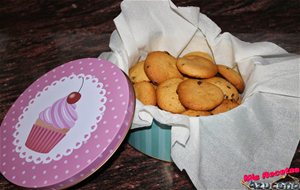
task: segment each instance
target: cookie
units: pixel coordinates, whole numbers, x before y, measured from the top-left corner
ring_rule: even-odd
[[[218,72],[227,80],[236,87],[239,92],[242,93],[243,93],[245,86],[244,82],[240,74],[236,71],[224,65],[217,65],[218,69]]]
[[[208,111],[201,111],[191,110],[187,110],[182,113],[184,115],[196,117],[202,116],[206,116],[213,115]]]
[[[146,81],[150,81],[150,79],[149,79],[144,71],[144,61],[141,61],[131,67],[129,70],[129,77],[131,81],[131,82],[136,83]]]
[[[239,104],[237,102],[230,100],[227,99],[225,100],[218,106],[213,110],[210,112],[214,115],[216,114],[225,112],[230,110],[238,106]]]
[[[242,102],[242,97],[240,95],[239,98],[236,102],[239,104],[243,103]]]
[[[240,98],[239,94],[237,90],[231,83],[224,79],[219,77],[215,77],[211,78],[203,80],[203,81],[208,82],[217,86],[221,89],[224,95],[224,99],[231,99],[235,101],[238,101]]]
[[[156,105],[156,94],[155,90],[153,86],[150,82],[138,82],[140,83],[136,83],[133,85],[135,93],[136,98],[141,101],[144,105]]]
[[[177,92],[179,97],[180,102],[187,108],[194,110],[200,111],[204,111],[213,109],[217,106],[223,101],[223,97],[224,95],[221,89],[218,87],[210,83],[201,81],[196,79],[187,79],[180,83],[178,86]]]
[[[198,52],[200,51],[196,52],[191,52],[183,56],[183,57],[194,56],[199,56],[207,59],[211,61],[212,62],[214,62],[213,58],[212,57],[212,56],[207,53],[203,52]]]
[[[205,58],[198,56],[196,56],[192,55],[194,56],[187,56],[180,58],[178,58],[177,63],[177,67],[180,72],[188,76],[196,78],[210,78],[216,75],[218,71],[217,66],[211,61]]]
[[[156,51],[148,54],[146,59],[145,62],[144,69],[146,74],[151,81],[155,84],[160,84],[165,81],[172,78],[182,78],[181,74],[178,70],[176,64],[176,58],[175,58],[167,52]]]
[[[176,91],[178,86],[183,80],[179,78],[174,78],[165,81],[158,86],[157,89],[156,93],[157,95],[157,103],[160,108],[166,111],[168,111],[174,113],[183,113],[181,112],[185,111],[185,107],[180,102]]]

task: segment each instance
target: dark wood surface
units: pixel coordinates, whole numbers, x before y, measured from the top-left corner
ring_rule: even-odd
[[[97,57],[102,51],[109,51],[108,43],[110,35],[114,28],[113,20],[120,12],[120,0],[102,0],[74,1],[70,0],[62,1],[39,1],[1,1],[0,6],[0,121],[2,121],[7,111],[20,94],[33,82],[45,73],[59,65],[71,60],[87,57]],[[224,30],[230,32],[245,41],[253,42],[260,41],[270,41],[276,43],[290,52],[300,54],[300,0],[279,0],[275,1],[269,0],[243,0],[210,1],[198,0],[177,0],[173,2],[179,6],[201,6],[201,12],[206,14]],[[161,189],[187,190],[194,188],[186,174],[178,170],[174,164],[159,161],[141,154],[124,142],[121,147],[109,162],[93,175],[73,188],[78,189]],[[0,189],[18,189],[10,183],[0,175]],[[299,145],[290,167],[300,167],[300,149]],[[299,174],[294,175],[299,178]]]

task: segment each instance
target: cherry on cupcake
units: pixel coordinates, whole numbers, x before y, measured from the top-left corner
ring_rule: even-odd
[[[67,103],[72,104],[76,103],[81,98],[81,94],[78,92],[73,92],[69,94],[67,98]]]
[[[82,83],[80,89],[79,88],[78,92],[72,92],[68,95],[67,99],[67,103],[72,104],[73,104],[79,101],[81,97],[81,94],[79,93],[83,85],[84,81],[83,77],[82,79]]]

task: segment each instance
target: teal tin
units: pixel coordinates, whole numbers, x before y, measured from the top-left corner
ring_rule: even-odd
[[[172,162],[171,157],[171,126],[162,124],[154,120],[151,126],[131,130],[129,134],[128,141],[130,145],[139,151],[151,157],[161,160],[169,162]]]

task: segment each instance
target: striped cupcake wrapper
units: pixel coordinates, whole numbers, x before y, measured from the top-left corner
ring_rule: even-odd
[[[136,129],[131,130],[128,139],[129,144],[141,152],[151,157],[165,161],[171,162],[172,161],[170,156],[171,152],[171,127],[167,125],[162,124],[154,120],[151,126],[149,127],[142,128]]]
[[[41,153],[47,153],[51,151],[62,139],[65,135],[65,133],[59,132],[54,130],[48,129],[38,125],[33,125],[33,126],[28,137],[27,136],[26,144],[25,142],[26,147],[34,151]]]

